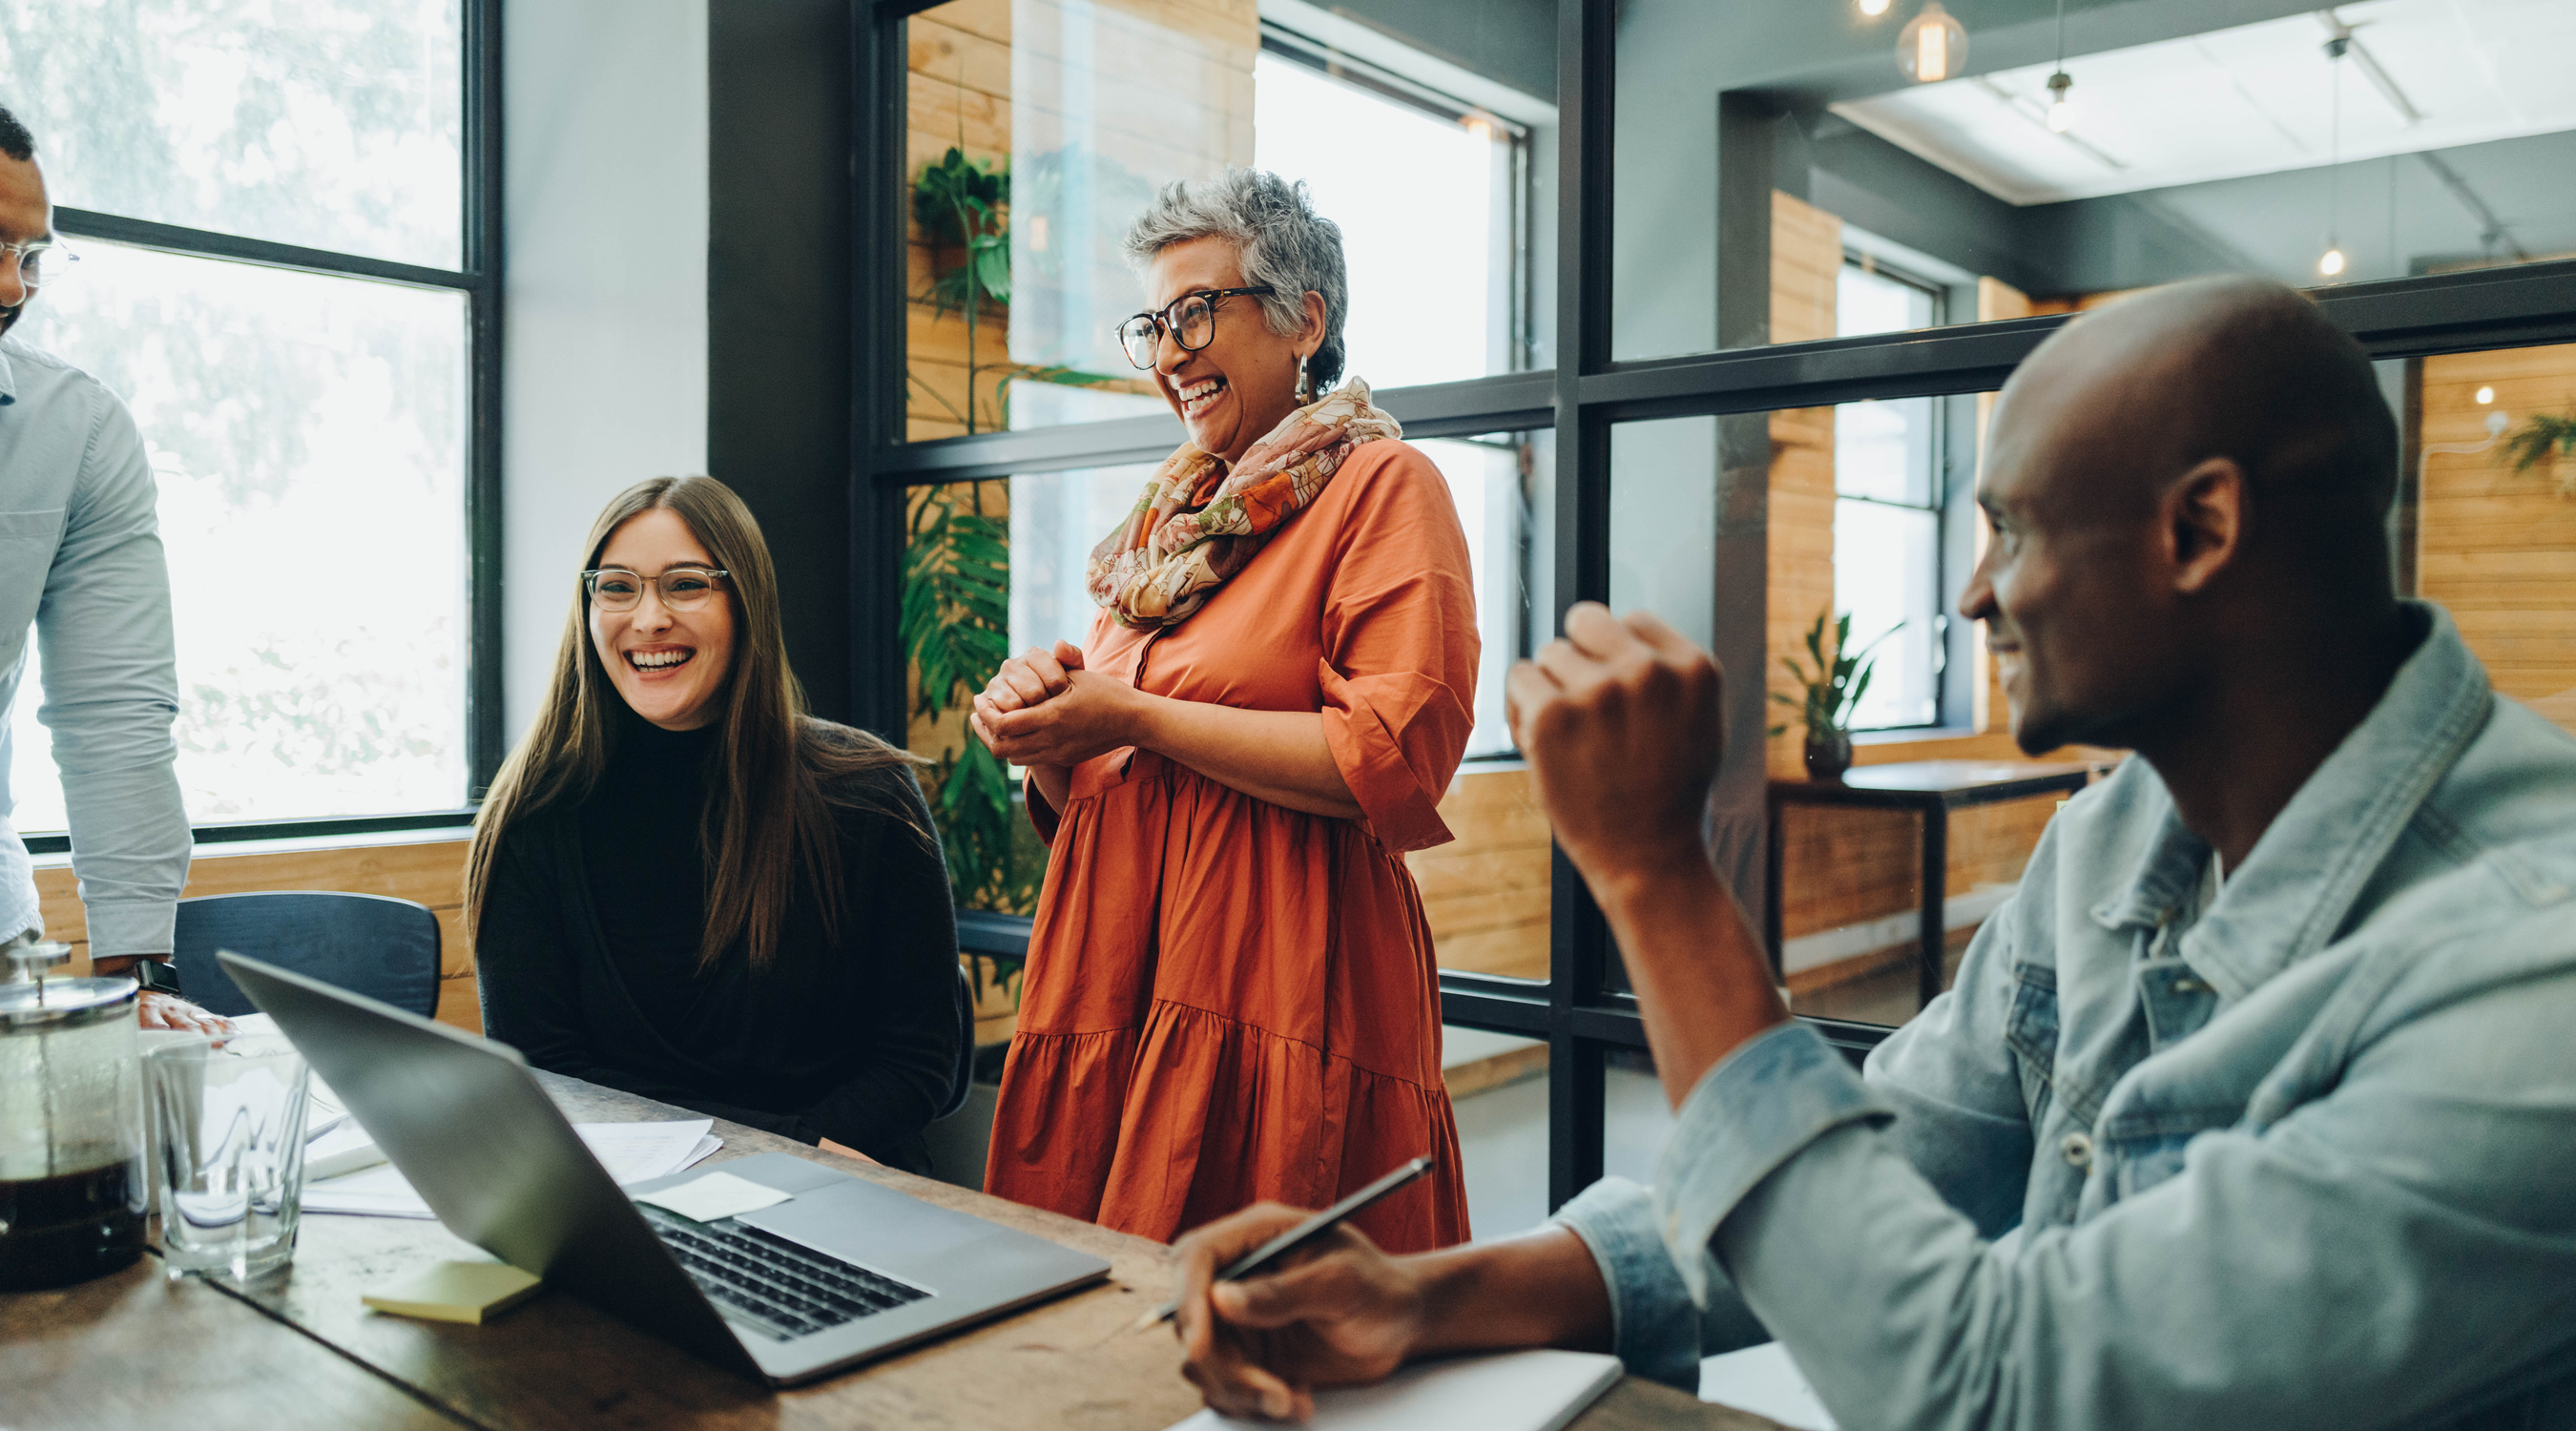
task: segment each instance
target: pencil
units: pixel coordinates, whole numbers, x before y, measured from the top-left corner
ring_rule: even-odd
[[[1416,1157],[1270,1240],[1220,1272],[1214,1280],[1221,1283],[1239,1281],[1261,1271],[1377,1201],[1430,1171],[1434,1165],[1429,1157]],[[1139,1333],[1174,1317],[1179,1303],[1173,1300],[1144,1315],[1129,1330]]]

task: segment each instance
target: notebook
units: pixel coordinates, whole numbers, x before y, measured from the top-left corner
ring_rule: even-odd
[[[1622,1377],[1622,1363],[1612,1355],[1554,1350],[1533,1350],[1426,1362],[1406,1367],[1376,1386],[1318,1390],[1310,1431],[1560,1431]],[[1204,1409],[1169,1431],[1275,1431],[1275,1423],[1237,1419]]]

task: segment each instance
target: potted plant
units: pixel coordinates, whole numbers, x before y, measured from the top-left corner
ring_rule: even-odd
[[[911,512],[899,630],[901,643],[917,678],[913,716],[933,719],[967,704],[991,679],[1008,655],[1008,518],[985,511],[983,483],[918,489]],[[955,906],[1011,914],[1032,912],[1043,866],[1013,802],[1008,768],[980,741],[967,737],[926,773],[924,784],[945,852]],[[990,977],[1012,992],[1019,968],[978,957],[969,962],[980,1004]]]
[[[1853,762],[1853,751],[1849,723],[1875,672],[1871,649],[1903,626],[1901,621],[1856,651],[1849,647],[1851,616],[1847,611],[1833,625],[1834,655],[1828,659],[1823,650],[1828,613],[1820,613],[1804,641],[1815,664],[1812,673],[1789,655],[1781,659],[1803,689],[1803,696],[1773,691],[1772,700],[1801,709],[1804,728],[1804,761],[1811,780],[1838,780]],[[1786,732],[1786,724],[1771,729],[1773,736]]]
[[[2499,456],[2510,461],[2517,472],[2527,472],[2547,462],[2558,495],[2576,499],[2576,413],[2564,415],[2539,413],[2532,416],[2504,442]]]

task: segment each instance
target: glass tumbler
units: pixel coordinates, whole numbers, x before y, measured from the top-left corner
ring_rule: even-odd
[[[160,1176],[164,1264],[173,1278],[191,1271],[224,1275],[243,1283],[286,1265],[294,1248],[304,1167],[308,1069],[287,1039],[271,1036],[240,1036],[166,1045],[142,1058]]]

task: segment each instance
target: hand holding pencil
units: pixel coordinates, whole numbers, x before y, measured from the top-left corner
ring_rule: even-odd
[[[1352,1211],[1422,1174],[1415,1160],[1326,1212],[1316,1215],[1274,1204],[1261,1204],[1192,1232],[1175,1246],[1178,1292],[1171,1315],[1186,1356],[1184,1373],[1219,1412],[1281,1419],[1302,1419],[1312,1414],[1311,1388],[1380,1381],[1405,1361],[1419,1339],[1425,1306],[1413,1264],[1389,1257],[1345,1220]],[[1158,1309],[1141,1326],[1162,1320]]]

